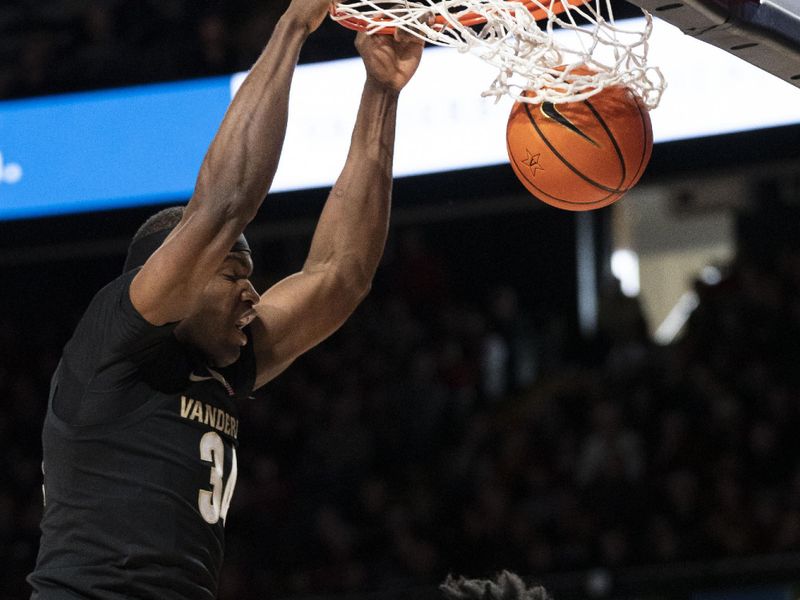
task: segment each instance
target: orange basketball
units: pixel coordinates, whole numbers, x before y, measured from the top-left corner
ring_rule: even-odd
[[[544,202],[563,209],[581,211],[603,207],[615,202],[637,183],[650,159],[652,150],[652,127],[648,112],[639,98],[626,87],[613,86],[583,101],[554,104],[549,102],[534,104],[516,102],[512,109],[507,126],[507,148],[512,168],[519,179],[532,194]]]

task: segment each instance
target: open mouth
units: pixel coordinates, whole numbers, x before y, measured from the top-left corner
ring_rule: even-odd
[[[244,313],[235,323],[237,329],[241,330],[252,322],[256,318],[256,314],[255,310],[251,309]]]

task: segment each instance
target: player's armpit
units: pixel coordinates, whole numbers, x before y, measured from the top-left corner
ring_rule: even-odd
[[[345,322],[369,291],[369,284],[363,284],[364,277],[355,277],[346,268],[329,266],[311,271],[304,270],[281,281],[264,293],[255,308],[258,317],[251,326],[257,370],[255,388],[261,387],[282,372],[300,355],[330,336]]]

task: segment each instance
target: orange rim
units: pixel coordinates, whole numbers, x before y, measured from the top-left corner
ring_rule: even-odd
[[[337,22],[343,26],[354,31],[367,31],[380,26],[381,22],[386,22],[392,20],[388,18],[378,18],[369,20],[356,17],[350,17]],[[530,11],[536,21],[544,20],[548,17],[551,11],[543,9],[531,0],[523,0],[522,4]],[[466,12],[458,17],[458,21],[467,27],[479,25],[486,22],[485,17],[473,12]],[[560,14],[566,10],[565,3],[572,7],[576,7],[586,4],[590,0],[562,0],[554,3],[551,13]],[[449,22],[440,15],[436,15],[434,26],[438,26],[443,29],[450,26]],[[388,26],[376,32],[382,34],[394,34],[396,27]],[[336,7],[331,7],[331,15],[336,15]]]

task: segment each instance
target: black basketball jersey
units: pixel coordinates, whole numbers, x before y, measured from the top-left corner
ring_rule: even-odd
[[[35,569],[28,579],[34,590],[32,598],[40,600],[101,599],[205,600],[215,598],[224,549],[224,524],[236,481],[236,452],[239,429],[236,401],[251,393],[256,373],[251,343],[244,347],[238,363],[224,369],[210,369],[192,349],[177,342],[171,326],[156,327],[144,321],[129,301],[129,287],[135,271],[112,282],[96,295],[67,345],[54,377],[43,432],[44,508],[41,544]]]

